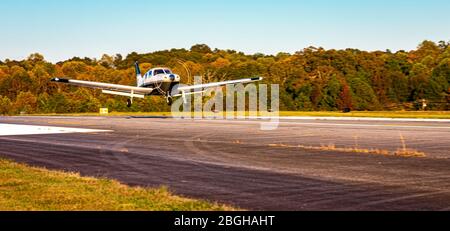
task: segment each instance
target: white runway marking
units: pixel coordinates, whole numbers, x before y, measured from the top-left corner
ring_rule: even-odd
[[[62,127],[40,126],[28,125],[8,124],[0,124],[0,136],[6,136],[27,135],[50,134],[73,133],[86,133],[107,132],[111,132],[111,130],[102,130],[90,129],[72,128]]]

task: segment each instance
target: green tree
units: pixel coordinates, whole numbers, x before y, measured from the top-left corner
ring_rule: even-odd
[[[40,112],[47,113],[66,113],[68,112],[66,107],[67,107],[68,102],[66,101],[66,97],[61,93],[56,93],[52,95],[51,96],[46,93],[44,93],[39,95],[37,100],[38,102],[38,107]]]
[[[426,98],[437,103],[445,103],[448,96],[448,90],[450,87],[450,57],[442,61],[439,66],[435,68],[430,79],[429,86],[426,92]],[[439,109],[445,109],[444,105],[438,105]]]
[[[0,95],[0,115],[4,115],[12,113],[11,112],[11,101],[8,97]]]
[[[212,53],[212,52],[211,48],[208,45],[204,44],[199,44],[192,46],[190,50],[193,52],[208,54],[206,53]]]
[[[417,100],[422,99],[426,97],[426,93],[429,86],[429,77],[431,76],[430,69],[426,66],[420,63],[416,63],[412,68],[410,75],[411,100]]]
[[[350,83],[351,89],[352,89],[353,107],[357,110],[375,110],[379,108],[379,103],[375,94],[372,88],[369,84],[362,80],[358,78],[353,78]]]
[[[328,82],[325,88],[324,89],[323,97],[320,103],[320,108],[324,110],[337,110],[338,108],[338,103],[339,97],[341,90],[342,87],[336,76],[333,76]]]

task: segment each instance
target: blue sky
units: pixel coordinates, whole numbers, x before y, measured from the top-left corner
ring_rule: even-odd
[[[423,40],[450,40],[450,1],[446,0],[293,0],[225,0],[221,1],[193,0],[189,1],[175,0],[154,1],[146,0],[0,0],[0,9],[1,31],[0,36],[0,59],[22,59],[35,52],[43,53],[47,60],[54,62],[76,56],[99,57],[103,54],[127,54],[133,51],[144,52],[175,48],[189,48],[194,44],[205,43],[214,48],[231,49],[252,53],[275,54],[279,52],[294,52],[309,46],[321,46],[329,49],[354,48],[369,50],[386,50],[413,49]]]

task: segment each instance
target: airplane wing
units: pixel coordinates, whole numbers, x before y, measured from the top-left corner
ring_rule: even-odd
[[[155,89],[150,88],[136,87],[124,85],[96,82],[77,80],[68,79],[60,78],[54,78],[50,81],[54,82],[67,84],[77,86],[92,88],[97,89],[101,89],[103,93],[117,95],[133,97],[144,98],[144,96],[150,94]]]
[[[211,83],[194,85],[188,86],[181,86],[176,89],[181,93],[173,96],[177,97],[181,96],[183,98],[183,102],[186,104],[187,102],[186,95],[190,95],[195,94],[202,93],[207,90],[206,89],[236,84],[242,84],[260,81],[264,78],[260,77],[256,77],[254,78],[250,78],[237,80],[233,80],[220,82]]]
[[[242,84],[260,81],[264,78],[260,77],[256,77],[254,78],[250,78],[237,80],[233,80],[220,82],[211,83],[203,84],[188,86],[179,87],[178,90],[182,92],[201,91],[206,89],[211,88],[241,83]]]

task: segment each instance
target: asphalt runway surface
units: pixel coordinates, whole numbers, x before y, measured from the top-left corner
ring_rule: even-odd
[[[450,210],[450,122],[354,121],[282,120],[277,130],[265,131],[260,129],[261,121],[185,120],[157,117],[0,117],[0,124],[18,124],[106,130],[101,132],[0,136],[0,157],[51,169],[79,172],[83,175],[116,179],[126,184],[152,187],[165,186],[178,195],[226,203],[243,209],[260,210]],[[392,152],[406,147],[425,153],[424,158],[392,156],[321,149],[321,147],[330,147],[386,150]]]

